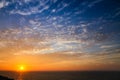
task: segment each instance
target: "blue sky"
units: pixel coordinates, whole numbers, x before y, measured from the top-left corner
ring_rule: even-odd
[[[120,1],[118,0],[64,0],[0,0],[0,53],[0,63],[7,62],[8,59],[11,58],[22,55],[40,55],[38,56],[45,55],[53,55],[53,54],[67,57],[66,55],[70,56],[70,58],[75,57],[74,60],[80,60],[82,59],[84,61],[89,59],[92,60],[88,63],[101,64],[112,64],[114,70],[114,65],[120,65]],[[65,61],[65,59],[61,57],[61,60]]]

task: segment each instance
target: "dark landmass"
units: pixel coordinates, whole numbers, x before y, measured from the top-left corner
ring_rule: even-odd
[[[0,80],[13,80],[15,79],[11,79],[7,77],[3,76],[0,75]]]
[[[6,76],[13,78],[16,80],[19,78],[19,80],[120,80],[120,71],[49,71],[48,72],[46,71],[41,72],[43,71],[36,71],[26,72],[21,75],[19,73],[15,72],[11,72],[7,71],[9,72],[2,71],[4,72],[0,71],[0,74]],[[4,79],[0,78],[0,80],[13,80],[13,79]]]

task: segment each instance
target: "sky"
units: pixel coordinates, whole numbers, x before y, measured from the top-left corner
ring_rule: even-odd
[[[52,70],[50,71],[61,70],[120,70],[120,0],[65,0],[0,0],[0,70],[17,70],[19,65],[24,65],[26,68],[26,70],[34,70],[47,71]]]

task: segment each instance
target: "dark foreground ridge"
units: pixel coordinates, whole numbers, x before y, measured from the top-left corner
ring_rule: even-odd
[[[120,80],[120,71],[55,71],[51,72],[53,71],[48,72],[50,71],[46,72],[48,71],[45,72],[43,71],[44,72],[38,71],[28,72],[21,75],[19,73],[6,71],[7,72],[3,71],[4,72],[0,71],[0,74],[3,75],[8,76],[9,78],[0,76],[0,80]],[[13,79],[8,79],[11,77],[11,78],[15,78]]]
[[[13,80],[15,79],[11,79],[7,77],[3,76],[0,75],[0,80]]]

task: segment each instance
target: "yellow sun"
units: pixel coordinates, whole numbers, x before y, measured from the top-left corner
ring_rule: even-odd
[[[19,67],[19,71],[24,71],[25,69],[26,68],[22,65],[20,66]]]

